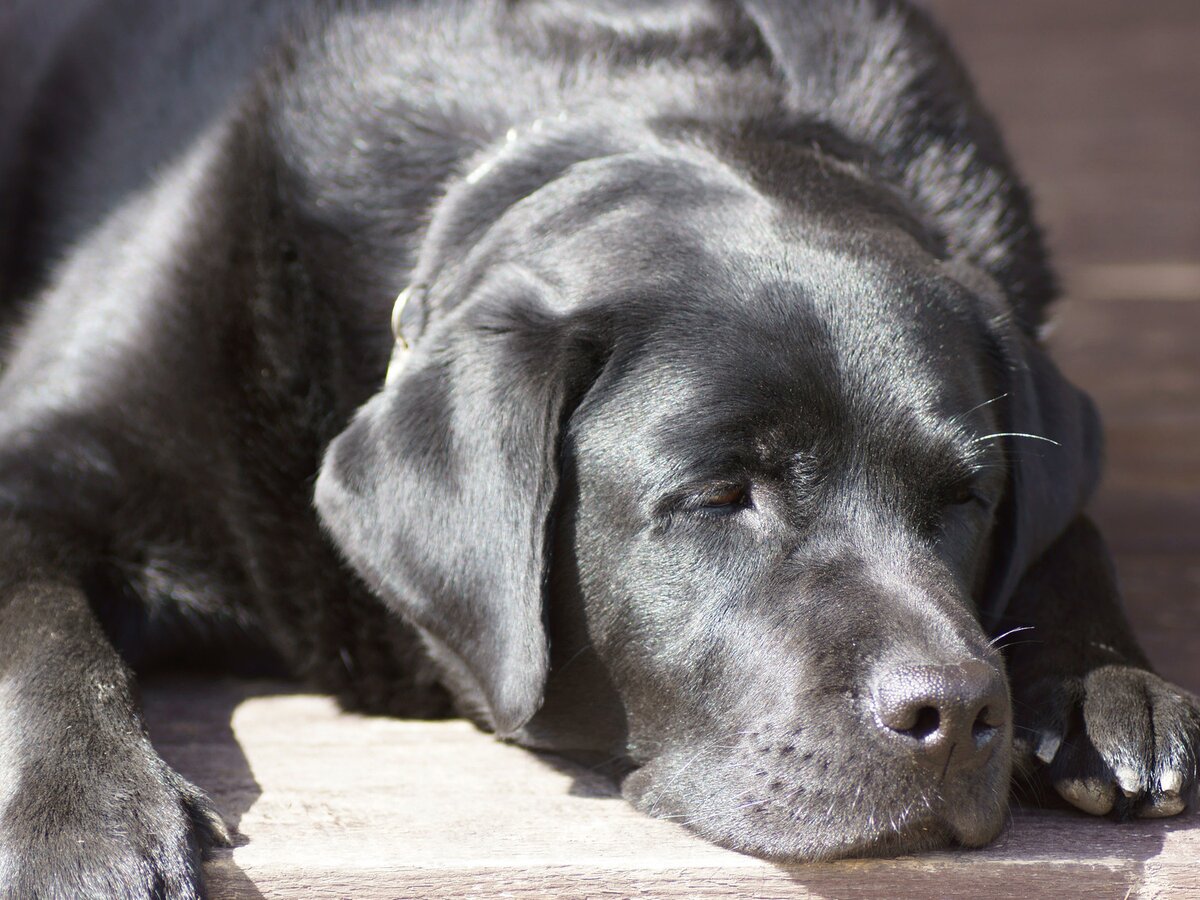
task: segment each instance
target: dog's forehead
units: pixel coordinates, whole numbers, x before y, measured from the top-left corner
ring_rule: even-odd
[[[983,327],[967,292],[937,271],[937,265],[915,266],[842,248],[793,246],[784,253],[725,259],[719,275],[699,285],[682,283],[653,303],[655,315],[642,325],[621,362],[621,374],[598,401],[607,410],[600,428],[610,432],[606,447],[621,447],[661,471],[665,459],[692,460],[698,455],[720,466],[722,454],[764,461],[832,441],[888,444],[887,451],[932,450],[948,443],[964,416],[991,397]]]
[[[676,283],[676,290],[644,302],[655,309],[638,347],[637,368],[646,374],[650,392],[670,396],[680,408],[699,403],[711,408],[759,400],[770,406],[785,406],[790,401],[844,401],[855,398],[933,412],[954,403],[963,389],[975,387],[986,344],[984,320],[963,289],[931,268],[920,271],[839,254],[791,248],[787,270],[781,273],[781,258],[728,260],[714,278],[711,255],[703,283]]]
[[[923,239],[889,208],[840,191],[841,207],[828,197],[808,205],[783,205],[727,172],[695,169],[673,160],[669,166],[654,157],[609,159],[577,171],[538,203],[543,232],[551,209],[555,280],[574,297],[571,305],[590,306],[613,324],[617,376],[590,397],[584,417],[594,433],[613,431],[602,443],[665,453],[681,443],[796,446],[807,433],[873,426],[876,433],[915,434],[944,427],[946,420],[988,399],[984,393],[984,319],[976,297],[946,271]],[[603,407],[603,418],[586,412]],[[819,186],[838,186],[824,177]]]

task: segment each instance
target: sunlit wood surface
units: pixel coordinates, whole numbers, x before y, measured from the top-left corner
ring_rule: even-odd
[[[712,847],[672,825],[637,815],[589,772],[493,742],[463,723],[408,723],[341,715],[324,699],[295,694],[282,685],[177,680],[147,688],[148,711],[155,743],[179,769],[211,792],[241,834],[240,846],[208,863],[215,898],[640,896],[1005,897],[1200,897],[1200,815],[1116,825],[1066,811],[1015,810],[1002,838],[987,850],[784,869]],[[1053,343],[1064,368],[1099,401],[1109,435],[1109,474],[1093,510],[1112,541],[1133,620],[1161,673],[1200,692],[1200,52],[1200,4],[1193,0],[935,0],[937,9],[1009,137],[1013,152],[1032,184],[1065,277],[1067,300],[1059,309]]]

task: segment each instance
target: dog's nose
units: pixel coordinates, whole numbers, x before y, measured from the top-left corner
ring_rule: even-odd
[[[958,768],[983,760],[1004,731],[1010,714],[1010,706],[1005,683],[1000,673],[982,661],[968,661],[959,664],[935,666],[896,666],[878,673],[873,692],[876,716],[889,734],[904,741],[920,759],[945,770],[952,760]]]

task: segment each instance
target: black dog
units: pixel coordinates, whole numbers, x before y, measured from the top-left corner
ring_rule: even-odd
[[[1125,624],[1103,542],[1081,512],[1096,481],[1101,440],[1091,404],[1057,372],[1034,338],[1054,288],[1026,195],[956,62],[924,16],[895,0],[479,0],[449,3],[27,2],[12,5],[2,37],[0,296],[11,338],[0,388],[0,891],[6,896],[187,897],[199,892],[199,849],[228,837],[204,795],[165,766],[143,736],[130,671],[188,657],[253,671],[279,664],[358,707],[418,717],[458,712],[526,746],[611,753],[628,762],[628,799],[729,847],[786,861],[986,843],[1001,827],[1014,757],[1086,812],[1168,816],[1184,809],[1197,783],[1198,701],[1154,676]],[[1003,658],[996,641],[1013,628],[1032,628]]]

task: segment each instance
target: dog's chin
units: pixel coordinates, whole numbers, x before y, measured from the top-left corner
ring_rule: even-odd
[[[979,848],[999,835],[1005,819],[1010,771],[1009,753],[1005,752],[970,780],[938,787],[883,779],[879,786],[843,787],[797,783],[763,799],[747,793],[744,781],[734,777],[729,784],[704,786],[701,780],[673,779],[668,769],[649,764],[631,773],[621,786],[624,797],[643,813],[678,822],[704,838],[729,849],[781,863],[825,861],[851,857],[892,857],[955,846]]]

